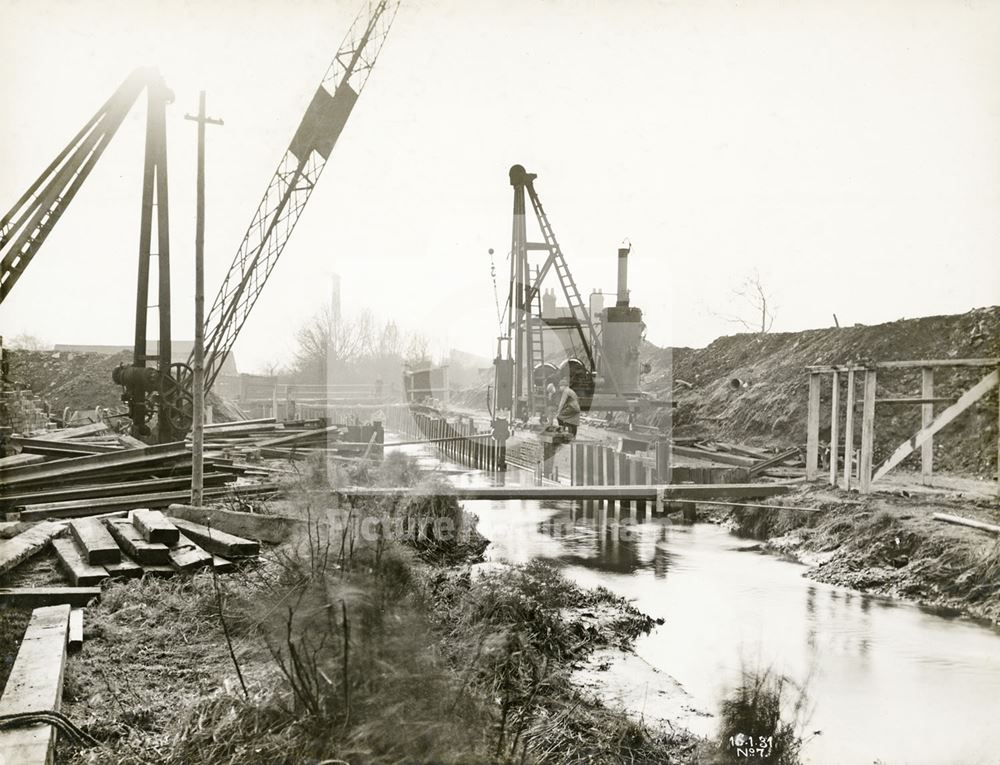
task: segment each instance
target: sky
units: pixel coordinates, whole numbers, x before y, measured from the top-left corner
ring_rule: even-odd
[[[518,162],[537,175],[536,187],[582,293],[615,289],[617,247],[629,240],[632,303],[643,307],[648,339],[660,345],[700,345],[743,328],[730,320],[754,313],[732,294],[744,278],[756,271],[775,305],[774,331],[864,323],[963,311],[1000,302],[1000,2],[972,0],[671,0],[404,0],[377,65],[330,159],[328,166],[234,350],[241,372],[292,358],[295,331],[328,301],[333,273],[341,275],[343,313],[365,310],[427,336],[435,354],[453,347],[491,357],[499,331],[488,248],[494,248],[500,298],[504,298],[512,211],[507,169]],[[192,338],[196,128],[183,115],[197,111],[198,90],[207,90],[208,112],[226,125],[207,129],[206,297],[210,304],[272,174],[360,3],[356,0],[128,0],[0,0],[0,212],[6,211],[133,68],[156,65],[177,98],[168,110],[174,338]],[[0,309],[0,335],[31,334],[46,343],[130,343],[133,333],[145,109],[137,103],[94,172]]]

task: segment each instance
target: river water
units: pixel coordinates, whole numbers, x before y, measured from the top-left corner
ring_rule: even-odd
[[[640,610],[665,622],[637,641],[635,657],[617,657],[606,670],[585,672],[581,677],[605,698],[650,721],[671,720],[705,736],[715,734],[720,699],[738,683],[742,669],[768,669],[789,679],[792,699],[802,687],[808,703],[799,725],[806,740],[802,761],[819,765],[897,765],[994,765],[1000,763],[1000,632],[962,618],[948,618],[905,603],[865,595],[803,578],[804,567],[756,551],[753,544],[711,524],[682,525],[660,517],[565,502],[509,501],[466,501],[466,509],[479,516],[479,528],[491,542],[486,557],[514,562],[544,559],[560,565],[568,577],[584,586],[600,585],[633,601]],[[470,472],[453,477],[456,482],[481,484],[491,479],[482,473]],[[531,478],[510,473],[506,484]]]

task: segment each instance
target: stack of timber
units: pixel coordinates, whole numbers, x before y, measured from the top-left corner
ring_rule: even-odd
[[[211,565],[218,572],[226,572],[234,568],[234,561],[256,558],[260,551],[260,543],[192,521],[168,518],[158,510],[139,508],[128,514],[120,513],[111,516],[78,518],[67,522],[42,522],[7,540],[0,541],[0,573],[7,573],[47,547],[51,547],[70,586],[26,587],[0,588],[0,606],[33,607],[65,603],[75,606],[83,606],[100,595],[100,584],[111,578],[137,578],[145,575],[164,576],[192,572]]]
[[[718,441],[710,441],[695,439],[674,439],[671,448],[673,455],[689,460],[732,466],[745,471],[740,480],[749,480],[761,476],[780,478],[788,478],[804,474],[804,464],[798,449],[794,448],[775,453],[769,453],[763,450],[744,445]],[[697,476],[692,476],[689,480],[696,480]],[[697,464],[692,468],[697,472]]]
[[[134,447],[60,456],[21,454],[20,459],[0,466],[0,513],[18,513],[21,520],[29,521],[50,518],[69,518],[143,507],[163,507],[173,502],[181,502],[190,496],[191,455],[188,447],[182,442]],[[216,498],[234,494],[253,494],[272,493],[277,489],[274,484],[257,482],[233,485],[243,471],[234,467],[232,461],[210,453],[206,455],[204,481],[206,497]],[[68,444],[75,448],[79,439],[51,440],[57,446]]]
[[[206,426],[205,435],[206,449],[217,449],[223,457],[254,459],[264,458],[281,459],[304,459],[314,452],[346,456],[362,456],[381,457],[384,433],[381,423],[369,424],[329,424],[325,418],[279,422],[272,417],[233,423],[223,423]]]

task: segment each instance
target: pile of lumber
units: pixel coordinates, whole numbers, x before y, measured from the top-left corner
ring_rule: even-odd
[[[277,422],[273,417],[255,420],[207,426],[205,432],[206,448],[220,449],[223,455],[248,458],[303,459],[314,453],[322,452],[345,456],[381,456],[384,434],[382,428],[371,425],[328,425],[325,419]]]
[[[772,453],[740,444],[679,438],[674,440],[671,451],[678,456],[744,468],[748,469],[748,479],[763,475],[770,475],[774,477],[792,477],[788,471],[793,471],[803,465],[798,449],[793,447],[776,453]]]
[[[0,605],[38,606],[65,603],[84,605],[100,593],[99,585],[109,578],[129,578],[147,575],[164,576],[190,572],[209,566],[220,572],[232,570],[234,561],[257,557],[260,550],[259,542],[230,534],[195,522],[177,518],[169,519],[157,510],[143,508],[102,517],[84,517],[65,522],[43,521],[7,540],[0,541],[0,573],[6,573],[41,551],[51,546],[70,587],[46,587],[0,588]]]
[[[50,459],[30,460],[0,466],[0,512],[18,513],[21,521],[76,517],[142,507],[161,507],[190,498],[190,480],[192,461],[189,448],[181,442]],[[211,498],[237,493],[261,494],[273,492],[276,488],[273,484],[251,483],[232,485],[245,470],[234,466],[231,460],[208,454],[205,461],[205,496]]]

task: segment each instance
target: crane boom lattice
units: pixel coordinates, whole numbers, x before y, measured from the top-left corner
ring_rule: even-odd
[[[210,389],[295,227],[377,59],[398,9],[398,0],[369,0],[354,21],[325,74],[260,203],[206,319],[205,387]]]

